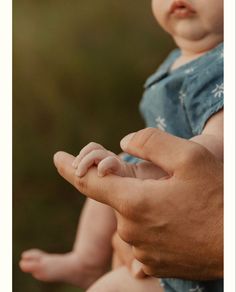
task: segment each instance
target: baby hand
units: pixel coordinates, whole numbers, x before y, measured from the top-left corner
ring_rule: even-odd
[[[91,142],[82,149],[79,154],[75,159],[72,165],[76,170],[76,175],[80,177],[84,176],[87,172],[89,168],[96,164],[97,168],[98,174],[100,176],[104,176],[109,173],[112,173],[121,176],[125,176],[125,171],[126,167],[124,162],[117,155],[112,152],[105,149],[102,145],[92,142]]]

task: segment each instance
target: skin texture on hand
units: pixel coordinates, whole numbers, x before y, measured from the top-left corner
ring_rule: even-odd
[[[59,173],[82,193],[87,196],[110,206],[116,210],[118,222],[117,232],[121,239],[133,246],[133,253],[135,258],[144,264],[143,269],[147,275],[159,277],[172,277],[197,280],[209,280],[223,277],[223,164],[218,160],[205,148],[196,143],[172,136],[157,129],[148,128],[132,134],[122,140],[121,146],[124,151],[130,154],[152,162],[162,168],[169,176],[159,180],[149,179],[143,180],[135,178],[120,177],[110,174],[104,177],[98,177],[96,169],[92,167],[83,178],[79,178],[75,175],[75,171],[71,164],[75,157],[64,152],[58,152],[54,157],[54,162]]]

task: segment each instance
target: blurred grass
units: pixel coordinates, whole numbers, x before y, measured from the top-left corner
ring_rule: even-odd
[[[119,141],[126,133],[142,128],[144,125],[138,113],[138,103],[142,94],[142,87],[145,80],[156,68],[173,47],[172,41],[156,24],[151,14],[150,1],[121,1],[101,0],[97,1],[65,0],[23,0],[14,2],[14,67],[13,71],[14,91],[13,119],[14,127],[14,170],[13,174],[14,184],[14,292],[67,292],[80,290],[63,284],[43,284],[20,272],[18,262],[22,251],[29,248],[36,247],[53,252],[65,252],[71,249],[75,234],[79,214],[84,201],[83,197],[58,176],[52,162],[53,154],[58,150],[64,150],[75,154],[91,140],[101,143],[113,151],[119,152]]]

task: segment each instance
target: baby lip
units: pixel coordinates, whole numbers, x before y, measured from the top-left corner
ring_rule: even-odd
[[[193,8],[192,5],[191,6],[188,2],[181,0],[177,0],[173,2],[170,8],[170,13],[172,14],[176,12],[178,10],[182,10],[188,12],[192,14],[196,12]]]

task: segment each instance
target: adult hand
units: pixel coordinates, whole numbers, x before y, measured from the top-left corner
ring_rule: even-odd
[[[59,173],[82,193],[91,198],[111,206],[118,212],[118,226],[117,231],[121,239],[133,246],[133,253],[136,259],[143,263],[143,271],[148,275],[160,277],[172,277],[197,280],[209,280],[223,277],[223,165],[208,150],[196,143],[172,136],[157,129],[148,128],[126,136],[121,142],[121,146],[124,151],[130,154],[152,162],[162,168],[168,175],[165,179],[157,180],[143,180],[132,178],[127,178],[110,175],[101,178],[97,176],[97,171],[93,167],[82,179],[75,176],[74,170],[71,165],[74,157],[64,152],[58,152],[54,157],[54,161]]]

